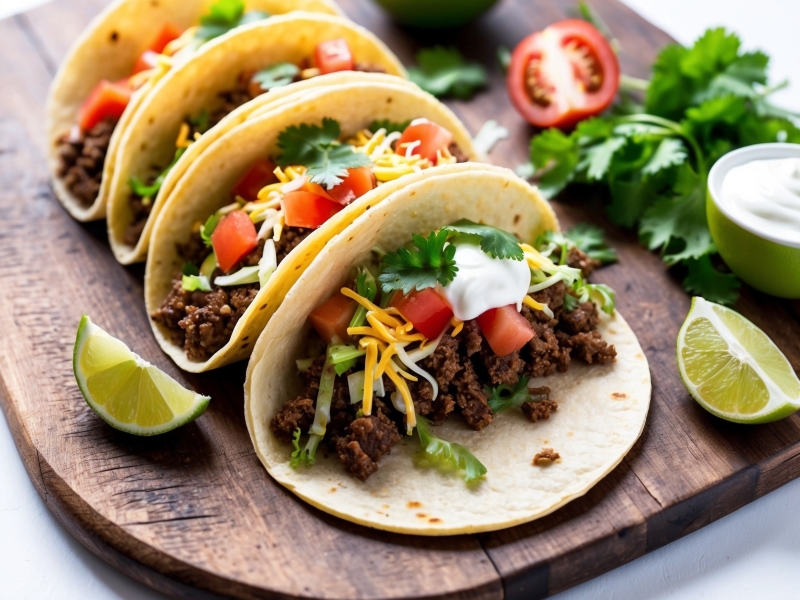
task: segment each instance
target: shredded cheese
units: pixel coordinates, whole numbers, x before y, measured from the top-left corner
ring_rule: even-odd
[[[174,145],[178,148],[187,148],[191,145],[192,141],[189,140],[190,127],[188,123],[185,122],[181,124],[177,139]]]
[[[550,308],[546,304],[540,303],[535,300],[527,295],[523,299],[523,304],[537,310],[544,312],[548,317],[552,319],[554,318],[554,314]]]
[[[451,332],[451,337],[456,337],[461,331],[463,327],[463,321],[460,320],[453,316],[450,321],[451,326],[455,329]]]

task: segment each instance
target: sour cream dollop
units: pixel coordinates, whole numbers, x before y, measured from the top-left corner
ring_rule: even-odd
[[[478,244],[468,243],[457,243],[454,260],[458,269],[454,279],[443,290],[456,318],[463,321],[474,319],[488,310],[514,303],[519,311],[530,284],[530,270],[526,261],[494,258],[483,252]]]
[[[736,219],[758,233],[792,244],[800,244],[800,158],[780,158],[782,159],[756,160],[733,168],[724,176],[719,203]]]

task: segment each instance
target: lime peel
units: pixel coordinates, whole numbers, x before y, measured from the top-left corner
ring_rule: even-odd
[[[676,358],[680,375],[686,388],[698,403],[711,413],[726,420],[741,423],[765,423],[783,418],[800,408],[800,381],[788,360],[763,331],[737,312],[699,297],[694,297],[689,312],[678,334]]]
[[[150,436],[168,432],[197,418],[205,411],[211,398],[186,389],[168,375],[133,352],[122,342],[92,323],[87,315],[83,315],[77,331],[73,355],[73,368],[77,384],[84,398],[93,411],[112,427],[128,433],[143,436]]]

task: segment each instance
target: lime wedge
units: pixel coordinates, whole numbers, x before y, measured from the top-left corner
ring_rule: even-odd
[[[738,423],[763,423],[778,420],[796,411],[800,406],[800,381],[786,358],[765,333],[739,313],[696,296],[679,333],[677,343],[677,363],[684,385],[699,404],[718,417]]]
[[[77,383],[88,405],[105,421],[114,428],[136,435],[148,436],[164,433],[194,420],[204,412],[211,398],[186,389],[158,368],[146,362],[133,352],[123,343],[92,323],[87,315],[83,315],[76,336],[73,357],[73,368]]]

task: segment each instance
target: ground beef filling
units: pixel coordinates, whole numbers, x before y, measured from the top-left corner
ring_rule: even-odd
[[[102,121],[86,132],[82,131],[76,126],[74,130],[58,139],[57,144],[57,151],[59,162],[57,173],[67,188],[83,207],[88,207],[93,204],[98,195],[101,184],[104,164],[111,137],[117,122],[111,118]]]
[[[174,277],[171,290],[159,308],[151,314],[151,318],[165,327],[170,331],[173,342],[183,347],[189,359],[201,361],[208,359],[228,342],[237,323],[254,300],[260,288],[258,283],[227,287],[213,286],[213,279],[222,274],[218,269],[212,277],[212,292],[190,292],[182,288],[182,273],[177,273]],[[178,251],[182,259],[199,266],[211,250],[203,243],[199,233],[194,233],[186,243],[178,245]],[[283,230],[281,238],[275,245],[278,263],[313,230],[288,227]],[[258,246],[230,271],[234,272],[243,267],[257,265],[263,254],[264,241],[260,241]]]
[[[494,415],[488,403],[487,386],[514,385],[522,377],[540,377],[567,371],[573,358],[592,364],[605,364],[615,360],[616,348],[604,341],[596,330],[599,320],[596,306],[590,302],[580,303],[573,311],[565,312],[563,299],[567,289],[563,282],[532,295],[537,301],[548,304],[554,314],[553,320],[542,312],[523,306],[522,313],[534,328],[535,336],[519,351],[500,358],[492,352],[476,321],[466,321],[458,336],[445,335],[432,355],[418,364],[435,378],[439,386],[439,396],[434,400],[431,385],[426,381],[408,382],[416,413],[439,425],[452,413],[458,413],[470,428],[478,431],[492,422]],[[360,402],[351,405],[346,377],[349,372],[336,378],[326,441],[348,471],[363,481],[378,469],[378,461],[400,438],[405,426],[403,416],[376,399],[375,409],[370,417],[357,418]],[[303,376],[304,388],[296,398],[287,402],[271,423],[272,432],[281,440],[288,443],[297,427],[305,434],[312,423],[324,356],[319,356]],[[532,422],[549,419],[559,404],[550,398],[550,389],[546,387],[530,388],[531,400],[521,406],[522,413]],[[396,388],[385,375],[384,386],[388,397]]]

